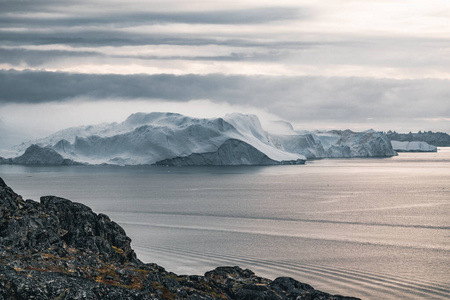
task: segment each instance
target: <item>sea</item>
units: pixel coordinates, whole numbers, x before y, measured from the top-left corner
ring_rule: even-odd
[[[96,166],[0,166],[0,175],[8,185],[25,198],[37,200],[44,195],[56,195],[89,205],[96,213],[105,213],[125,229],[140,260],[156,263],[177,274],[202,274],[219,266],[237,266],[250,269],[260,276],[272,279],[281,276],[288,276],[328,293],[359,297],[363,299],[450,299],[450,148],[439,148],[438,153],[403,153],[391,158],[324,159],[308,161],[305,165],[216,167]]]

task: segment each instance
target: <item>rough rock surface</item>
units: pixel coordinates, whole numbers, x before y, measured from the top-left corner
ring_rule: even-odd
[[[271,159],[266,155],[250,145],[242,141],[235,139],[229,139],[222,144],[217,150],[218,151],[203,153],[194,153],[190,155],[182,157],[177,157],[156,162],[155,165],[182,166],[221,165],[268,165],[291,164],[304,164],[305,160],[283,161],[279,162]]]
[[[155,264],[145,264],[139,260],[130,245],[131,240],[120,226],[103,214],[95,214],[88,206],[53,196],[42,197],[40,203],[30,200],[25,201],[0,179],[0,299],[199,299],[357,299],[352,297],[335,296],[315,290],[310,286],[286,277],[271,280],[259,277],[249,270],[244,270],[238,267],[221,267],[207,273],[203,276],[180,276],[167,271]]]

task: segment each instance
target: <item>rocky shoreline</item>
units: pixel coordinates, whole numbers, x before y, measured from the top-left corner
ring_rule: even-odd
[[[131,240],[120,226],[103,214],[96,214],[87,206],[54,196],[41,197],[40,202],[24,200],[0,179],[0,300],[7,299],[334,299],[339,300],[356,298],[330,294],[316,290],[308,284],[301,283],[289,277],[280,277],[274,280],[258,277],[250,270],[237,267],[220,267],[208,272],[203,276],[174,274],[155,264],[141,262],[131,247]]]

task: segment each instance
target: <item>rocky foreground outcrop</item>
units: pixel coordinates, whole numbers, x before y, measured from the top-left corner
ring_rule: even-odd
[[[40,203],[30,200],[25,201],[0,179],[0,299],[357,299],[352,297],[334,296],[317,290],[286,276],[271,280],[256,276],[252,271],[234,267],[220,267],[201,276],[176,275],[155,264],[144,263],[139,260],[130,245],[131,240],[120,226],[103,214],[96,214],[88,206],[53,196],[41,197]]]

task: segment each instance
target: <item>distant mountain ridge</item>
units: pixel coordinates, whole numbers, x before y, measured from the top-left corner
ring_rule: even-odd
[[[408,142],[417,141],[422,141],[427,143],[431,145],[442,147],[450,147],[450,135],[446,133],[440,132],[433,132],[429,131],[425,132],[420,131],[416,133],[411,132],[407,134],[402,133],[398,133],[394,131],[388,131],[386,134],[388,138],[392,141]]]
[[[124,122],[74,127],[59,131],[47,137],[19,145],[13,148],[16,158],[0,159],[0,163],[25,164],[74,164],[159,165],[263,165],[286,164],[303,164],[308,158],[342,157],[383,157],[396,155],[389,141],[384,133],[371,130],[356,133],[349,130],[339,131],[297,133],[289,123],[284,121],[274,122],[277,134],[264,130],[257,116],[234,113],[221,118],[194,118],[175,113],[152,112],[154,113],[136,113],[129,116]]]

